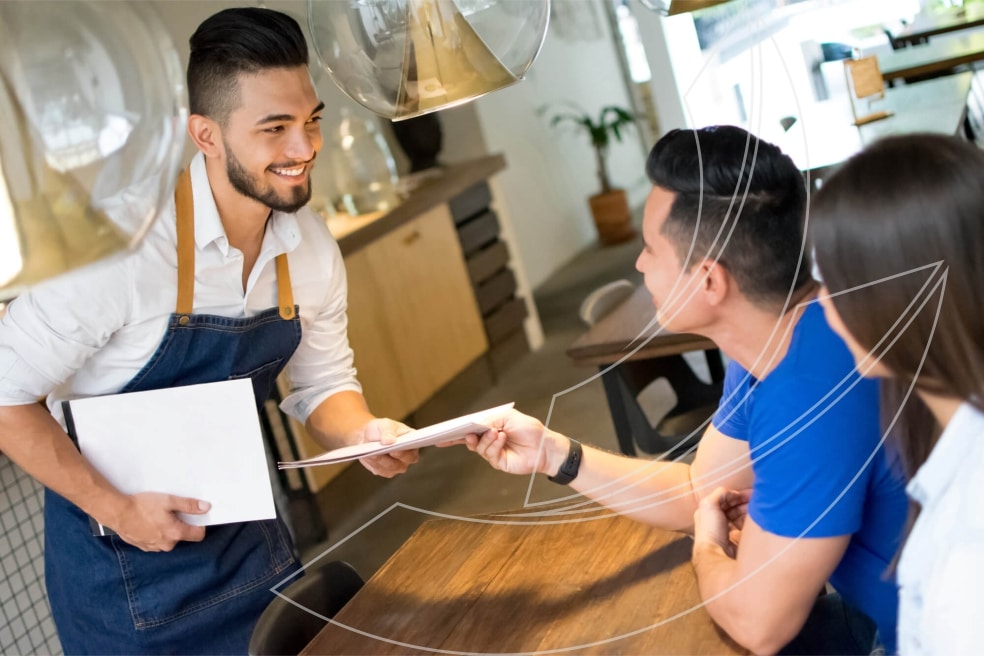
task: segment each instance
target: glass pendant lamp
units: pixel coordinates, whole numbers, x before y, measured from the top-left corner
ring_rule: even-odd
[[[540,50],[546,33],[549,15],[549,0],[308,0],[308,24],[315,50],[324,69],[347,95],[373,112],[395,121],[462,104],[521,80]]]
[[[140,2],[109,2],[6,0],[0,3],[0,155],[0,301],[10,299],[32,284],[136,246],[170,196],[181,157],[187,114],[183,76],[178,55],[150,5]]]

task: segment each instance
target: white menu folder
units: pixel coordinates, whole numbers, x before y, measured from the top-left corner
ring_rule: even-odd
[[[404,450],[417,449],[427,446],[441,444],[461,439],[470,434],[483,434],[493,425],[494,421],[504,415],[514,407],[514,402],[505,404],[414,430],[397,437],[395,442],[385,445],[378,442],[367,442],[338,448],[304,460],[277,463],[280,470],[292,469],[345,462],[369,456]]]
[[[182,520],[192,525],[203,526],[274,518],[276,512],[262,434],[256,409],[252,385],[248,378],[219,382],[72,400],[63,403],[68,433],[76,442],[83,456],[115,487],[124,493],[159,492],[208,501],[212,506],[207,513],[200,515],[178,513]],[[92,522],[95,535],[109,535],[111,531]]]

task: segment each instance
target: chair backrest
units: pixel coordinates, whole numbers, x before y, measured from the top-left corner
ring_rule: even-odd
[[[893,50],[898,50],[904,48],[907,44],[903,41],[897,40],[894,36],[892,31],[887,27],[883,27],[883,32],[887,39],[890,45]]]
[[[604,285],[590,292],[582,302],[579,311],[579,316],[582,321],[589,326],[593,325],[601,318],[630,296],[635,289],[635,285],[627,279],[620,279]]]
[[[326,624],[323,619],[276,596],[262,614],[253,631],[248,648],[250,656],[279,656],[299,654]],[[357,593],[364,583],[357,571],[345,561],[333,561],[326,564],[310,568],[303,577],[283,590],[283,595],[319,615],[329,618],[333,616]]]

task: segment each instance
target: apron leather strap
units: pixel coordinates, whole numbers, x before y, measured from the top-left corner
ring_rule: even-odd
[[[276,267],[278,290],[278,300],[280,317],[285,320],[290,320],[294,318],[295,314],[295,306],[293,297],[287,255],[286,253],[282,253],[276,257]]]
[[[190,170],[186,169],[180,174],[175,191],[175,197],[177,228],[178,286],[176,313],[182,315],[191,315],[193,307],[195,268],[194,215],[194,209]]]
[[[186,169],[180,174],[175,190],[175,198],[177,230],[178,282],[177,304],[175,312],[182,316],[182,324],[187,323],[186,317],[192,313],[193,307],[195,272],[194,207],[190,170]],[[292,291],[287,255],[283,253],[276,257],[279,315],[283,320],[292,320],[296,313]]]

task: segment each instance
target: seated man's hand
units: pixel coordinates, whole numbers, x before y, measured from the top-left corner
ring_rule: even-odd
[[[205,526],[193,526],[181,520],[176,513],[201,514],[207,513],[211,507],[209,503],[195,499],[154,492],[145,492],[128,496],[115,521],[105,524],[116,532],[118,536],[126,542],[146,552],[171,551],[179,541],[201,541],[205,535]]]
[[[469,435],[464,439],[469,450],[477,453],[496,469],[513,474],[529,474],[534,472],[555,473],[547,471],[551,453],[559,453],[561,462],[566,456],[569,445],[567,438],[546,429],[540,421],[514,409],[495,420],[489,430],[480,435]]]
[[[360,463],[373,474],[387,478],[393,477],[404,472],[419,460],[419,452],[416,448],[408,450],[397,451],[361,458]],[[384,418],[376,418],[367,423],[363,430],[361,442],[378,442],[384,445],[393,444],[399,436],[411,432],[411,428],[400,422]]]
[[[720,487],[702,499],[694,516],[694,530],[695,552],[699,548],[711,545],[718,547],[727,555],[732,558],[736,557],[742,529],[747,512],[747,508],[751,490],[730,490]]]

